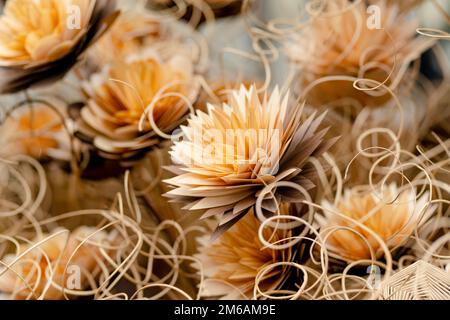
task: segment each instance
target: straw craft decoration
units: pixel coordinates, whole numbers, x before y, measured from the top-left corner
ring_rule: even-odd
[[[165,62],[154,52],[146,52],[141,55],[128,57],[124,60],[118,60],[101,72],[92,76],[89,81],[83,84],[83,89],[87,97],[87,104],[81,111],[81,120],[79,124],[79,131],[81,136],[91,140],[93,144],[105,157],[118,158],[124,158],[134,156],[142,150],[148,149],[157,144],[162,139],[164,134],[169,134],[181,123],[188,112],[191,104],[195,101],[198,92],[192,62],[186,57],[176,55]]]
[[[37,1],[19,0],[7,2],[0,20],[0,91],[4,93],[15,92],[26,89],[33,85],[57,80],[66,74],[79,60],[88,47],[100,37],[114,21],[116,15],[114,11],[115,1],[103,0],[41,0]],[[74,6],[80,11],[79,17],[73,17],[75,26],[71,27],[69,14]]]
[[[138,5],[136,9],[124,9],[110,29],[95,45],[91,51],[89,51],[90,65],[96,67],[103,66],[116,60],[138,52],[154,41],[157,41],[162,35],[162,27],[158,20],[144,11]]]
[[[449,300],[450,284],[450,209],[450,55],[448,50],[450,7],[442,0],[287,0],[277,1],[231,0],[0,0],[0,300]]]
[[[302,105],[298,104],[289,109],[289,95],[282,96],[277,89],[259,99],[256,89],[253,85],[249,90],[244,87],[233,93],[228,104],[208,106],[208,114],[199,111],[189,119],[189,126],[181,126],[187,140],[176,141],[171,152],[174,162],[181,164],[173,168],[179,175],[165,181],[177,188],[167,193],[168,197],[180,200],[187,203],[185,208],[191,210],[205,210],[203,217],[219,216],[218,234],[230,227],[246,214],[249,208],[252,208],[260,196],[262,206],[268,214],[275,214],[278,209],[276,203],[301,201],[302,192],[297,189],[289,189],[277,188],[277,182],[290,182],[298,185],[305,191],[314,188],[314,171],[308,161],[311,157],[319,157],[335,140],[324,140],[327,129],[318,130],[324,115],[317,117],[313,115],[306,119],[302,120]],[[273,196],[268,192],[261,196],[257,194],[273,188]]]
[[[20,246],[16,255],[9,254],[4,257],[4,274],[0,280],[0,290],[11,294],[17,298],[22,299],[31,298],[35,299],[40,298],[56,300],[64,297],[64,290],[74,289],[77,285],[82,286],[77,289],[82,290],[95,275],[95,271],[98,267],[98,261],[105,259],[96,245],[101,245],[103,241],[108,240],[106,233],[85,227],[80,227],[72,232],[65,229],[57,229],[51,234],[25,245]],[[74,283],[74,288],[65,288],[63,284],[65,279],[70,276],[73,266],[78,267],[81,276],[78,283]]]
[[[3,148],[0,152],[5,152],[3,155],[26,154],[38,159],[43,159],[49,157],[67,159],[70,157],[69,152],[69,139],[68,134],[64,129],[64,125],[62,116],[64,116],[64,102],[55,99],[53,102],[54,109],[49,105],[39,102],[34,103],[32,109],[24,106],[13,111],[10,117],[6,119],[3,125],[0,129]]]
[[[328,245],[330,250],[336,252],[341,258],[353,260],[378,258],[383,254],[376,236],[380,237],[389,249],[395,249],[405,243],[419,226],[424,223],[433,211],[433,207],[426,207],[429,199],[429,194],[425,193],[416,200],[416,192],[412,190],[406,190],[401,193],[395,184],[390,184],[385,189],[377,192],[366,192],[358,190],[347,190],[336,207],[326,201],[323,205],[325,216],[315,216],[324,233],[329,233]]]
[[[199,253],[194,256],[199,259],[206,278],[201,296],[206,297],[220,298],[225,300],[234,299],[249,299],[257,292],[255,286],[258,278],[258,290],[265,292],[277,289],[285,279],[287,266],[271,266],[280,261],[291,261],[293,257],[292,247],[282,250],[264,247],[258,237],[258,232],[261,225],[253,213],[249,213],[226,232],[215,242],[211,243],[208,236],[203,236],[198,239],[200,246]],[[271,239],[275,244],[290,236],[290,232],[280,231],[272,231],[267,228],[263,230],[264,239]]]
[[[178,17],[187,21],[192,26],[197,27],[202,23],[214,21],[217,18],[232,16],[239,13],[243,4],[243,0],[174,0],[149,0],[148,3],[150,7],[156,11],[162,11],[171,10]]]
[[[382,83],[394,90],[401,85],[410,85],[414,80],[414,76],[408,73],[408,66],[433,44],[433,40],[415,36],[415,30],[418,26],[417,21],[407,18],[408,11],[399,9],[397,1],[387,1],[383,0],[371,1],[366,5],[364,1],[353,2],[346,0],[328,1],[323,5],[321,12],[316,13],[310,24],[292,36],[292,40],[286,44],[287,53],[292,62],[299,67],[301,71],[299,83],[306,88],[305,95],[310,103],[317,106],[343,99],[355,101],[363,106],[379,106],[391,98],[390,94],[378,84]],[[380,12],[378,22],[373,15],[369,5],[375,6]],[[355,84],[359,89],[355,88],[353,82],[358,79],[369,79]],[[367,88],[371,88],[376,90],[363,90]]]

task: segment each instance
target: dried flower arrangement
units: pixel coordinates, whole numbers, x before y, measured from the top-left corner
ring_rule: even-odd
[[[26,300],[105,299],[319,299],[450,299],[449,261],[450,141],[449,114],[450,74],[447,60],[438,39],[448,39],[446,32],[427,28],[412,13],[426,1],[355,0],[305,1],[302,19],[263,19],[257,15],[262,2],[247,0],[137,1],[125,0],[7,0],[0,17],[0,259],[0,298]],[[221,52],[210,52],[209,28],[220,28],[217,18],[228,16],[228,23],[242,23],[249,50],[223,47]],[[249,74],[223,76],[232,69],[225,54],[257,64],[260,77]],[[288,72],[274,77],[281,62]],[[425,70],[428,58],[436,70]]]

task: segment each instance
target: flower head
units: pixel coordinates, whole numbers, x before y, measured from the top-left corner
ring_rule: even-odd
[[[268,185],[275,192],[263,195],[262,207],[273,213],[278,209],[274,203],[301,201],[302,195],[290,188],[276,188],[277,183],[290,181],[308,190],[314,186],[311,181],[314,170],[310,167],[309,158],[320,156],[334,142],[323,139],[328,129],[319,129],[323,116],[315,119],[315,114],[302,121],[302,105],[294,105],[289,109],[288,96],[281,96],[277,88],[270,96],[265,95],[263,99],[259,98],[254,86],[247,90],[243,85],[239,91],[234,91],[228,104],[208,106],[208,113],[199,111],[189,119],[188,126],[181,126],[186,139],[175,142],[171,152],[173,161],[177,164],[173,169],[179,175],[165,182],[176,187],[167,196],[187,203],[186,209],[195,210],[205,210],[205,216],[220,216],[220,230],[224,230],[240,219],[255,204],[260,193]],[[275,194],[275,200],[270,194]]]
[[[64,130],[61,116],[63,113],[63,106],[61,102],[54,100],[54,107],[62,114],[58,114],[56,110],[53,110],[48,106],[40,102],[32,103],[31,108],[23,107],[14,111],[4,122],[0,127],[0,133],[2,146],[0,153],[4,155],[21,154],[26,154],[35,158],[40,159],[49,157],[61,159],[67,159],[69,156],[68,152],[69,146],[68,135]]]
[[[329,250],[348,260],[356,260],[376,258],[382,257],[383,253],[380,242],[374,237],[373,232],[384,241],[388,248],[392,250],[397,248],[406,242],[417,227],[421,225],[434,210],[434,206],[427,206],[429,199],[429,194],[425,193],[417,199],[415,189],[400,191],[395,184],[391,184],[377,192],[361,192],[355,189],[346,190],[342,199],[336,206],[326,201],[323,202],[325,216],[316,216],[317,221],[325,234],[330,234],[326,243]],[[371,232],[354,223],[359,222],[372,231]],[[346,217],[339,216],[338,213]]]
[[[0,91],[4,93],[9,92],[15,92],[29,87],[35,84],[60,78],[79,60],[80,56],[106,29],[114,20],[113,12],[115,4],[115,0],[38,0],[34,1],[26,0],[9,0],[0,19]]]
[[[64,298],[63,289],[82,290],[87,284],[87,275],[94,276],[99,262],[104,259],[99,248],[108,237],[107,232],[96,232],[96,229],[82,226],[71,232],[65,229],[57,229],[50,234],[45,234],[42,238],[36,239],[28,244],[21,246],[15,254],[9,254],[3,257],[0,272],[0,292],[11,294],[17,299],[35,299],[39,298],[55,300]],[[81,277],[76,281],[69,283],[70,275],[76,273]]]
[[[269,267],[273,264],[283,262],[289,262],[293,259],[292,247],[282,250],[266,247],[262,243],[257,234],[261,224],[252,211],[214,242],[211,242],[210,236],[206,235],[198,238],[199,246],[199,253],[195,255],[201,264],[205,279],[201,293],[202,297],[212,297],[226,299],[249,299],[254,296],[255,284],[259,273],[263,271],[263,275],[259,282],[258,286],[261,291],[266,292],[277,289],[284,279],[287,271],[287,267]],[[264,240],[270,239],[271,243],[276,243],[288,238],[290,232],[279,230],[274,232],[271,228],[264,228],[263,233]]]
[[[421,54],[433,44],[433,40],[416,37],[417,21],[407,18],[407,11],[400,11],[397,1],[389,1],[381,0],[352,2],[348,0],[325,1],[322,10],[317,16],[313,17],[309,24],[298,33],[294,34],[286,44],[286,48],[290,58],[301,70],[301,83],[303,87],[312,86],[308,90],[308,101],[317,106],[347,98],[351,98],[363,105],[376,106],[386,102],[390,97],[386,90],[381,89],[363,92],[353,87],[354,80],[364,78],[384,83],[392,89],[411,78],[405,75],[410,63],[419,58]],[[375,83],[358,83],[359,87],[375,87]],[[349,80],[335,79],[331,78],[345,76]],[[325,81],[321,79],[325,77],[332,77]]]
[[[140,51],[151,42],[158,40],[161,35],[161,27],[159,22],[145,11],[147,9],[139,7],[136,9],[123,11],[113,25],[95,45],[89,53],[91,63],[97,66],[103,66],[118,59]]]
[[[119,59],[100,73],[95,74],[82,86],[88,99],[86,105],[81,111],[81,121],[79,125],[79,130],[84,137],[88,137],[103,156],[116,159],[132,156],[157,144],[161,139],[159,132],[168,134],[176,128],[183,120],[189,109],[188,101],[191,105],[196,98],[198,90],[194,76],[193,65],[191,60],[182,55],[176,55],[165,61],[157,55],[150,52],[137,56],[129,57],[123,61]],[[150,115],[153,121],[145,121]],[[149,105],[154,106],[148,110]]]

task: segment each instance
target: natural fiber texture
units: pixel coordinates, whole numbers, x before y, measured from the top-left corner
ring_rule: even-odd
[[[4,265],[0,271],[0,291],[11,294],[14,298],[23,299],[61,299],[64,295],[64,289],[83,289],[89,280],[95,277],[95,271],[98,267],[98,260],[105,259],[96,245],[108,240],[108,235],[104,232],[97,232],[95,228],[80,227],[72,232],[65,229],[56,229],[52,233],[33,240],[30,244],[21,245],[17,250],[16,254],[6,255],[3,260]],[[74,273],[74,267],[78,268],[76,272],[81,276],[78,280],[81,288],[69,287],[78,283],[69,284],[70,278]]]
[[[258,284],[258,289],[264,292],[269,292],[278,288],[288,275],[287,266],[270,266],[280,261],[293,261],[293,248],[289,247],[283,250],[279,250],[265,247],[259,239],[258,234],[260,223],[251,210],[248,214],[222,235],[220,239],[212,243],[208,234],[197,239],[200,245],[199,252],[195,257],[199,259],[200,265],[194,262],[193,267],[201,268],[206,278],[201,289],[202,297],[213,297],[227,300],[232,299],[249,299],[258,295],[255,290],[258,273],[262,276]],[[289,231],[278,231],[265,228],[263,232],[264,239],[270,239],[270,241],[279,245],[291,235]]]
[[[390,99],[390,95],[382,88],[370,91],[361,91],[361,89],[378,87],[373,83],[358,82],[359,89],[355,88],[351,81],[342,78],[349,77],[355,79],[369,79],[384,83],[392,89],[397,88],[401,82],[411,85],[411,76],[407,74],[408,67],[411,62],[419,58],[421,54],[433,44],[433,40],[416,36],[417,21],[407,18],[408,11],[400,11],[396,1],[386,1],[382,0],[372,1],[366,5],[364,1],[353,2],[346,0],[328,1],[322,5],[320,12],[315,12],[310,23],[293,35],[291,40],[286,43],[287,53],[293,63],[301,69],[300,82],[303,87],[308,87],[306,95],[309,102],[317,106],[343,99],[356,101],[363,106],[378,106]],[[374,13],[368,9],[368,4],[374,4],[379,11],[378,16]],[[380,24],[376,25],[378,17]]]
[[[202,23],[213,23],[216,18],[225,17],[233,15],[237,15],[240,11],[243,0],[148,0],[149,7],[157,11],[168,11],[178,18],[188,21],[189,24],[194,27],[198,27]]]
[[[258,88],[262,86],[259,84],[255,84],[251,82],[247,81],[239,81],[235,82],[229,81],[209,81],[205,89],[201,92],[198,100],[195,105],[196,109],[198,109],[206,113],[208,109],[207,107],[208,103],[213,104],[219,105],[224,103],[228,103],[233,91],[239,90],[240,86],[244,85],[247,90],[253,85]],[[261,100],[264,96],[260,96]]]
[[[423,260],[419,260],[413,264],[399,271],[386,281],[382,283],[381,289],[383,293],[381,299],[388,300],[450,300],[450,273],[435,266]]]
[[[92,143],[101,153],[104,157],[116,159],[131,157],[158,144],[164,134],[169,134],[182,122],[190,107],[197,95],[198,89],[195,83],[193,65],[189,58],[181,55],[176,55],[164,62],[155,52],[149,51],[141,55],[128,57],[125,61],[117,61],[100,73],[94,75],[83,85],[84,91],[88,99],[87,104],[81,111],[81,120],[78,125],[79,135],[82,139]]]
[[[38,159],[48,158],[50,157],[67,159],[70,157],[69,152],[69,138],[68,133],[64,131],[63,123],[64,109],[64,103],[58,100],[52,99],[52,105],[53,109],[48,105],[41,102],[31,103],[30,107],[23,106],[11,112],[11,113],[0,128],[0,139],[2,147],[0,153],[4,156],[10,156],[16,154],[26,154]]]
[[[289,13],[276,1],[169,0],[153,11],[150,0],[117,0],[117,6],[110,0],[8,0],[8,9],[0,19],[0,67],[0,75],[14,73],[21,81],[9,83],[10,77],[1,77],[16,94],[0,96],[0,299],[135,300],[176,299],[331,300],[450,299],[449,203],[450,199],[449,60],[438,39],[446,40],[445,24],[450,18],[438,1],[432,0],[431,8],[445,20],[441,25],[429,20],[426,6],[418,7],[422,1],[366,0],[316,0],[294,3]],[[81,29],[73,30],[62,22],[71,13],[71,4],[81,4]],[[46,80],[56,82],[46,88],[28,87]],[[237,17],[216,21],[221,16],[240,12]],[[21,30],[19,37],[8,28],[13,25]],[[71,68],[85,56],[87,61]],[[112,12],[121,9],[121,17]]]
[[[222,106],[209,105],[209,114],[199,111],[189,119],[189,127],[181,126],[187,140],[175,142],[171,154],[174,162],[181,165],[172,168],[179,175],[165,181],[177,188],[167,193],[168,197],[187,203],[185,209],[205,211],[204,217],[217,216],[220,220],[217,232],[222,232],[230,227],[246,214],[249,209],[254,206],[262,190],[273,189],[275,198],[268,192],[262,195],[263,199],[262,207],[271,215],[277,211],[277,202],[300,202],[303,194],[294,189],[286,190],[276,187],[277,182],[288,181],[299,184],[303,190],[311,190],[314,186],[314,172],[309,163],[310,157],[319,157],[335,140],[323,140],[328,129],[318,130],[324,115],[317,118],[313,115],[306,120],[302,120],[302,105],[296,104],[289,110],[288,95],[282,97],[277,89],[269,96],[265,95],[261,101],[254,86],[248,89],[241,87],[240,91],[235,91],[229,103]]]
[[[427,205],[429,198],[429,192],[420,195],[416,200],[416,193],[414,189],[401,191],[395,184],[391,184],[378,191],[346,190],[342,198],[336,206],[328,202],[323,203],[324,216],[316,216],[317,221],[321,227],[323,234],[328,236],[327,245],[330,250],[342,258],[350,260],[371,259],[380,258],[383,253],[380,248],[380,242],[376,237],[381,238],[391,250],[397,248],[408,240],[416,228],[425,222],[433,212],[434,208]]]
[[[159,21],[137,4],[136,8],[129,9],[122,12],[113,25],[106,33],[95,45],[89,53],[89,61],[91,66],[98,68],[112,62],[117,59],[124,58],[128,55],[138,53],[153,42],[158,40],[162,36],[161,25]]]
[[[4,93],[15,92],[28,88],[33,85],[54,81],[59,79],[77,63],[86,49],[100,37],[114,21],[116,16],[114,12],[115,0],[41,0],[37,1],[21,0],[11,0],[7,3],[0,21],[0,92]],[[73,4],[80,10],[79,27],[70,27],[70,9]]]
[[[392,0],[388,0],[388,2],[396,3],[402,11],[405,10],[410,10],[421,5],[426,1],[422,0],[408,0],[400,1]]]

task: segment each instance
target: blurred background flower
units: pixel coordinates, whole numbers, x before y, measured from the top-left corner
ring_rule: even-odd
[[[430,215],[434,212],[435,206],[429,205],[429,192],[418,195],[414,188],[402,190],[394,184],[390,184],[377,191],[366,191],[355,188],[346,190],[342,198],[336,205],[330,203],[326,201],[322,203],[324,215],[316,215],[316,219],[323,233],[323,237],[330,235],[325,243],[331,252],[346,260],[377,259],[384,255],[381,244],[372,233],[376,234],[387,246],[390,250],[394,250],[405,243],[419,226],[426,222]],[[354,222],[360,223],[370,230],[370,232]]]
[[[58,228],[49,234],[45,234],[18,248],[16,253],[5,255],[2,259],[2,266],[0,270],[0,291],[10,294],[12,299],[41,299],[56,300],[64,298],[63,290],[81,290],[85,288],[100,270],[99,261],[105,259],[100,251],[100,247],[108,243],[108,233],[93,228],[82,226],[71,232],[66,229]],[[72,288],[66,283],[71,276],[77,274],[81,277],[72,284],[80,283],[81,287],[77,288]],[[71,266],[78,267],[78,273],[74,272]]]
[[[112,26],[106,33],[93,47],[88,53],[89,59],[89,66],[95,69],[99,69],[107,64],[131,54],[138,53],[153,42],[159,40],[161,37],[166,36],[158,18],[153,14],[147,10],[142,2],[136,1],[135,5],[131,6],[122,0],[118,2],[118,7],[121,11],[121,13]]]

